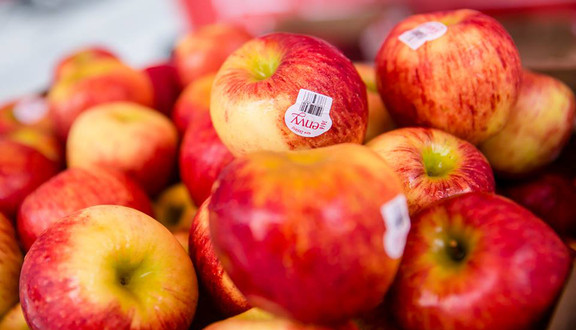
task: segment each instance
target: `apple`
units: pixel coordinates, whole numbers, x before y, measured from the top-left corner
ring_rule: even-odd
[[[365,83],[367,90],[368,114],[369,112],[367,129],[364,142],[369,141],[380,134],[391,130],[395,128],[395,125],[390,115],[386,109],[376,87],[376,75],[375,68],[373,63],[369,63],[355,62],[354,65],[364,83]]]
[[[527,210],[505,198],[494,194],[474,192],[443,200],[412,217],[412,226],[395,283],[391,303],[396,317],[403,329],[528,329],[545,317],[561,292],[571,266],[571,259],[567,247],[548,225]]]
[[[120,60],[117,55],[110,50],[102,46],[95,45],[87,47],[76,49],[69,53],[59,60],[55,67],[53,81],[57,81],[68,75],[74,75],[84,66],[90,65],[91,63],[102,59],[109,60]]]
[[[458,194],[475,191],[494,192],[495,188],[495,182],[492,170],[488,162],[481,152],[472,144],[443,131],[430,128],[413,127],[411,128],[401,128],[382,134],[370,141],[367,145],[381,156],[399,176],[403,184],[411,215],[439,200]]]
[[[222,23],[203,26],[194,31],[189,32],[178,41],[175,47],[173,60],[179,76],[182,86],[186,86],[198,78],[204,75],[217,72],[222,64],[230,54],[246,42],[253,38],[243,27]]]
[[[215,74],[207,74],[207,75],[200,77],[189,84],[184,90],[177,100],[171,117],[173,121],[178,129],[179,133],[183,136],[190,122],[196,121],[198,116],[203,116],[210,113],[210,100],[212,84],[214,83]]]
[[[15,232],[11,221],[0,212],[0,320],[7,313],[12,306],[18,302],[18,283],[21,265],[23,260],[23,256],[18,244]]]
[[[576,237],[576,186],[574,186],[569,178],[563,175],[552,173],[545,173],[532,179],[519,182],[512,182],[501,186],[501,190],[502,194],[528,209],[550,225],[559,235]]]
[[[40,185],[58,173],[61,168],[58,163],[48,158],[39,151],[29,146],[17,142],[3,136],[0,140],[0,211],[10,218],[14,219],[22,202],[26,196],[36,189]]]
[[[499,132],[504,126],[519,93],[522,70],[519,54],[514,42],[501,24],[494,19],[477,11],[464,9],[409,16],[394,27],[382,45],[376,57],[377,86],[385,105],[395,122],[400,126],[426,126],[444,130],[476,145]]]
[[[50,115],[55,124],[58,135],[64,141],[72,124],[80,114],[90,107],[106,103],[120,101],[132,102],[147,106],[153,106],[153,92],[152,85],[147,75],[130,67],[115,59],[99,59],[77,67],[72,74],[64,75],[49,88],[48,99],[50,110]]]
[[[70,168],[63,171],[39,187],[24,200],[20,209],[17,220],[17,228],[22,245],[25,250],[29,249],[34,241],[39,237],[42,232],[65,216],[75,211],[89,206],[107,204],[121,205],[137,209],[149,215],[153,214],[151,202],[145,192],[134,182],[123,174],[109,170],[94,168],[89,169],[75,168]]]
[[[48,113],[49,107],[45,98],[39,95],[32,94],[24,96],[0,106],[0,134],[5,134],[19,128],[24,127],[36,129],[47,132],[53,132],[54,128],[54,124],[50,118]]]
[[[189,230],[193,219],[197,210],[196,206],[191,199],[186,186],[182,183],[176,183],[167,188],[159,195],[154,204],[154,210],[155,218],[165,226],[172,232],[183,231],[187,233]]]
[[[511,111],[510,117],[501,131],[481,144],[480,148],[486,156],[495,172],[504,176],[526,176],[533,172],[542,168],[556,159],[568,141],[573,129],[576,107],[575,95],[570,88],[560,81],[550,76],[524,71],[521,87],[517,102]]]
[[[213,246],[209,228],[209,221],[208,198],[200,207],[192,223],[189,233],[189,253],[196,270],[200,283],[205,289],[210,300],[217,309],[226,317],[232,316],[244,312],[250,308],[250,306],[243,295],[234,284],[224,270],[217,256]]]
[[[161,63],[148,66],[143,70],[148,76],[152,84],[154,95],[154,104],[153,108],[168,116],[170,116],[173,110],[173,107],[181,91],[181,88],[177,72],[174,66],[170,63]]]
[[[187,254],[189,251],[189,247],[188,249],[189,243],[189,234],[187,230],[182,229],[178,229],[178,230],[172,232],[172,233],[177,240],[185,250]]]
[[[267,151],[254,152],[237,158],[223,169],[214,188],[209,205],[211,238],[218,257],[227,273],[251,306],[306,323],[333,324],[345,321],[378,305],[387,291],[396,273],[410,224],[407,207],[400,180],[381,157],[365,146],[349,143],[314,149],[281,152]]]
[[[22,304],[18,303],[12,307],[4,316],[5,317],[0,317],[0,329],[7,330],[28,330],[30,329],[27,324],[22,311],[21,305]]]
[[[49,159],[59,165],[63,166],[65,162],[64,157],[64,148],[63,143],[59,140],[55,134],[40,129],[27,126],[21,126],[3,135],[6,138],[11,140],[31,147],[39,151]]]
[[[329,326],[329,327],[320,325],[308,324],[303,324],[289,319],[276,317],[257,308],[252,308],[246,312],[212,324],[204,329],[209,330],[238,330],[242,329],[249,330],[356,330],[359,328],[351,321],[341,324]]]
[[[20,299],[25,318],[31,329],[187,329],[194,316],[198,297],[197,280],[192,263],[180,244],[164,226],[149,216],[132,208],[115,205],[99,205],[86,208],[71,214],[46,230],[31,247],[24,259],[20,280]]]
[[[118,170],[127,174],[136,180],[149,195],[155,195],[169,184],[176,162],[178,143],[178,137],[176,129],[167,117],[152,109],[131,102],[113,102],[94,107],[81,114],[71,128],[66,146],[67,162],[68,167],[103,167]]]
[[[220,139],[213,126],[209,113],[197,113],[194,120],[190,124],[185,134],[180,147],[179,163],[181,179],[186,186],[195,205],[200,205],[210,196],[212,187],[222,169],[235,158],[234,157]]]
[[[250,40],[229,56],[216,75],[212,88],[210,108],[213,124],[222,141],[235,156],[259,150],[279,151],[309,149],[340,143],[363,143],[368,119],[366,88],[352,62],[333,46],[322,40],[310,36],[285,33],[273,33]]]

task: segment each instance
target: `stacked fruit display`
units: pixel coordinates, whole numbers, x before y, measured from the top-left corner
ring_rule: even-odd
[[[58,63],[48,94],[24,97],[2,107],[0,117],[0,329],[412,329],[528,329],[546,326],[573,267],[568,241],[576,240],[576,168],[572,162],[575,103],[573,92],[557,79],[524,70],[512,39],[497,21],[477,11],[460,10],[411,16],[392,29],[373,64],[353,62],[331,44],[312,36],[287,33],[252,36],[240,28],[226,25],[207,26],[187,35],[176,46],[172,62],[134,70],[107,49],[89,48],[74,52]]]

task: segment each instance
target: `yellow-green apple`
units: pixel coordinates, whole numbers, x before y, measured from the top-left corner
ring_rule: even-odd
[[[104,169],[93,168],[89,169],[75,168],[70,168],[63,171],[40,186],[25,199],[19,211],[17,222],[17,227],[21,243],[25,250],[29,249],[32,244],[42,232],[65,216],[80,209],[95,205],[108,204],[121,205],[137,209],[150,215],[154,214],[151,203],[145,192],[134,182],[122,173]]]
[[[410,224],[407,207],[400,180],[382,158],[365,146],[347,143],[322,148],[294,151],[263,151],[250,153],[236,159],[223,169],[216,184],[209,204],[210,216],[210,232],[213,244],[224,269],[252,306],[306,323],[335,324],[370,310],[380,303],[396,273]]]
[[[185,88],[175,104],[171,117],[179,132],[183,136],[190,122],[194,122],[198,116],[202,116],[210,113],[210,98],[212,85],[214,81],[215,74],[207,74],[207,75],[200,77],[192,82]]]
[[[382,134],[366,144],[381,156],[399,176],[403,184],[411,215],[439,200],[458,194],[475,191],[494,192],[495,188],[495,182],[492,170],[488,162],[481,152],[472,144],[443,131],[437,129],[417,127],[401,128]]]
[[[22,264],[23,256],[17,241],[16,234],[12,222],[0,212],[0,320],[8,312],[10,308],[18,302],[18,283],[20,271]]]
[[[199,113],[195,113],[195,119],[190,124],[185,134],[180,147],[179,163],[181,179],[188,189],[191,197],[196,205],[200,205],[210,196],[212,187],[222,169],[235,158],[234,157],[220,139],[213,126],[209,113]]]
[[[113,205],[99,205],[86,208],[71,214],[46,230],[31,247],[24,259],[20,280],[20,299],[26,321],[32,329],[188,329],[194,316],[198,297],[197,281],[192,262],[180,244],[164,226],[144,213],[128,207]]]
[[[424,210],[412,218],[412,227],[394,286],[390,304],[398,321],[403,329],[529,329],[542,319],[552,307],[564,284],[571,267],[571,260],[567,247],[548,225],[527,210],[505,198],[494,194],[474,192],[443,200]]]
[[[48,158],[38,150],[4,137],[0,141],[0,211],[10,218],[14,219],[23,200],[40,185],[58,173],[61,168],[58,163]]]
[[[22,127],[27,127],[48,132],[52,132],[54,129],[54,125],[48,113],[49,106],[45,98],[39,95],[27,95],[0,106],[0,135]]]
[[[277,317],[271,314],[257,308],[251,308],[251,309],[243,313],[215,323],[214,323],[204,329],[209,330],[358,330],[359,328],[351,321],[345,322],[341,324],[329,326],[325,326],[312,324],[304,324],[290,319]]]
[[[210,199],[207,199],[200,207],[193,221],[189,231],[189,254],[195,267],[200,283],[204,288],[210,300],[223,316],[228,317],[244,312],[251,308],[243,294],[238,289],[224,270],[217,256],[213,246],[209,228],[209,214],[208,205]]]
[[[377,86],[385,105],[398,126],[424,126],[442,129],[477,145],[502,129],[515,102],[520,88],[522,69],[518,51],[513,41],[502,25],[494,19],[477,11],[463,9],[410,16],[398,24],[388,35],[376,57]]]
[[[51,88],[48,95],[48,99],[50,107],[50,115],[56,127],[57,132],[60,138],[65,139],[72,124],[80,114],[90,107],[106,103],[118,101],[125,101],[132,102],[147,106],[153,106],[153,91],[151,83],[147,75],[130,67],[115,59],[106,58],[92,61],[75,69],[73,74],[63,75]]]
[[[180,39],[175,47],[173,60],[179,76],[182,86],[186,86],[198,78],[206,74],[217,72],[222,64],[230,54],[246,42],[253,38],[244,28],[235,25],[219,23],[204,26],[188,33]]]
[[[185,250],[187,254],[189,251],[189,235],[188,230],[180,229],[177,230],[172,232],[172,233],[177,240]]]
[[[62,141],[60,141],[54,133],[35,128],[28,126],[22,126],[2,135],[6,138],[31,147],[39,151],[49,159],[60,165],[64,165],[65,162],[64,157],[64,147]]]
[[[563,175],[552,173],[545,173],[528,180],[512,182],[500,185],[500,192],[507,197],[513,200],[529,210],[553,227],[560,236],[570,236],[576,238],[576,186],[573,185],[569,177]]]
[[[512,109],[508,120],[501,131],[481,144],[480,148],[487,158],[496,173],[505,176],[525,176],[547,165],[556,159],[568,141],[573,129],[576,107],[575,95],[570,88],[560,81],[550,76],[524,71],[521,87],[517,102]]]
[[[148,75],[148,76],[152,84],[154,95],[154,103],[153,108],[163,113],[168,116],[172,114],[173,107],[181,91],[181,88],[177,72],[174,66],[170,63],[159,63],[148,66],[142,70]]]
[[[154,210],[155,218],[165,226],[172,232],[180,231],[184,231],[188,232],[193,219],[197,210],[196,206],[191,199],[191,198],[185,185],[181,182],[172,185],[160,193],[154,204]]]
[[[282,151],[308,149],[340,143],[362,143],[365,136],[368,119],[368,112],[366,87],[350,60],[333,46],[322,40],[310,36],[285,33],[273,33],[250,40],[229,56],[216,75],[212,88],[210,110],[214,126],[222,141],[235,156],[258,150]]]
[[[53,81],[58,81],[63,77],[69,75],[74,75],[77,71],[81,70],[81,67],[89,65],[93,62],[103,59],[108,60],[121,60],[110,50],[101,46],[91,46],[82,48],[73,51],[61,58],[55,67]]]
[[[178,145],[178,137],[177,130],[167,117],[152,109],[131,102],[114,102],[96,106],[81,114],[71,128],[66,146],[67,166],[72,167],[102,167],[118,170],[127,174],[133,178],[151,195],[155,195],[167,186],[175,169]]]
[[[22,304],[18,303],[12,307],[2,318],[0,315],[0,329],[5,330],[28,330],[30,329],[27,324],[22,311],[21,305]]]
[[[395,125],[382,100],[378,92],[376,85],[376,74],[374,64],[370,63],[355,62],[354,65],[359,74],[366,86],[367,90],[368,114],[368,122],[366,134],[364,142],[368,141],[384,132],[389,131],[395,128]]]

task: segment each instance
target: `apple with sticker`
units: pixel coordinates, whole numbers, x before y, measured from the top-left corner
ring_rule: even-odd
[[[270,150],[279,151],[309,149],[340,143],[362,143],[366,133],[368,114],[366,87],[351,61],[333,46],[320,39],[304,35],[284,33],[273,33],[250,40],[229,56],[218,72],[213,83],[210,107],[213,124],[222,141],[235,156],[258,150]]]
[[[371,310],[381,302],[395,276],[410,225],[406,202],[399,179],[382,158],[365,146],[348,143],[319,148],[295,151],[258,151],[237,158],[222,171],[216,184],[208,207],[210,211],[210,232],[214,248],[225,271],[250,304],[274,314],[295,319],[305,323],[334,324]]]

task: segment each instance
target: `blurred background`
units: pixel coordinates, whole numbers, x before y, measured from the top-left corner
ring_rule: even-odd
[[[525,66],[551,74],[565,81],[573,88],[576,84],[576,0],[322,0],[60,0],[0,0],[0,103],[30,93],[42,91],[50,84],[53,67],[65,54],[84,46],[103,45],[117,53],[124,61],[136,67],[142,67],[169,59],[174,44],[186,31],[218,21],[237,22],[256,34],[279,30],[313,34],[328,40],[339,47],[353,60],[369,60],[373,58],[389,30],[401,19],[413,13],[468,7],[481,10],[495,17],[503,23],[515,40],[520,50]]]

